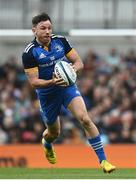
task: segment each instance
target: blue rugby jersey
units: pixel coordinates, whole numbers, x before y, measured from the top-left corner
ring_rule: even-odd
[[[22,58],[24,69],[35,68],[33,67],[38,67],[39,73],[39,78],[42,79],[48,80],[52,78],[52,75],[54,71],[54,67],[57,61],[64,60],[64,61],[68,61],[68,60],[65,55],[71,51],[72,49],[71,45],[69,43],[64,36],[52,35],[50,45],[49,43],[48,50],[47,50],[34,39],[29,45],[27,45],[23,53]],[[51,87],[43,88],[38,88],[37,91],[43,93],[49,93],[50,91],[54,91],[58,89],[59,88],[63,88],[59,86],[49,86]]]

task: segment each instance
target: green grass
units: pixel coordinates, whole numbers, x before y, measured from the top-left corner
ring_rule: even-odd
[[[51,168],[47,169],[29,168],[0,168],[0,179],[40,179],[93,179],[91,178],[98,179],[135,179],[136,177],[136,169],[119,169],[114,172],[110,174],[104,174],[101,169],[61,169]]]

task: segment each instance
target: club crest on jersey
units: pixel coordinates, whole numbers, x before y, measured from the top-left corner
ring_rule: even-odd
[[[39,59],[42,59],[46,57],[47,56],[43,53],[41,53],[39,57]]]
[[[59,52],[63,50],[64,49],[60,46],[58,44],[55,48],[57,52]]]

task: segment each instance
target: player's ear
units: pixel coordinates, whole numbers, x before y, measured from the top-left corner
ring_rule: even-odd
[[[33,34],[36,35],[36,27],[34,26],[33,25],[32,30]]]

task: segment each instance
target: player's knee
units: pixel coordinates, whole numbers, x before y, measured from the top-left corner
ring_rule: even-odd
[[[59,135],[60,133],[59,129],[58,131],[50,132],[46,131],[43,133],[43,137],[49,141],[49,142],[53,142]]]
[[[55,139],[59,136],[60,132],[58,131],[57,131],[53,133],[53,135]]]
[[[52,140],[53,141],[59,136],[60,132],[58,131],[56,131],[52,133],[51,132],[50,137]]]
[[[79,118],[81,123],[83,127],[88,127],[90,125],[91,121],[91,120],[88,115],[87,113],[83,113],[79,115],[81,116]]]

